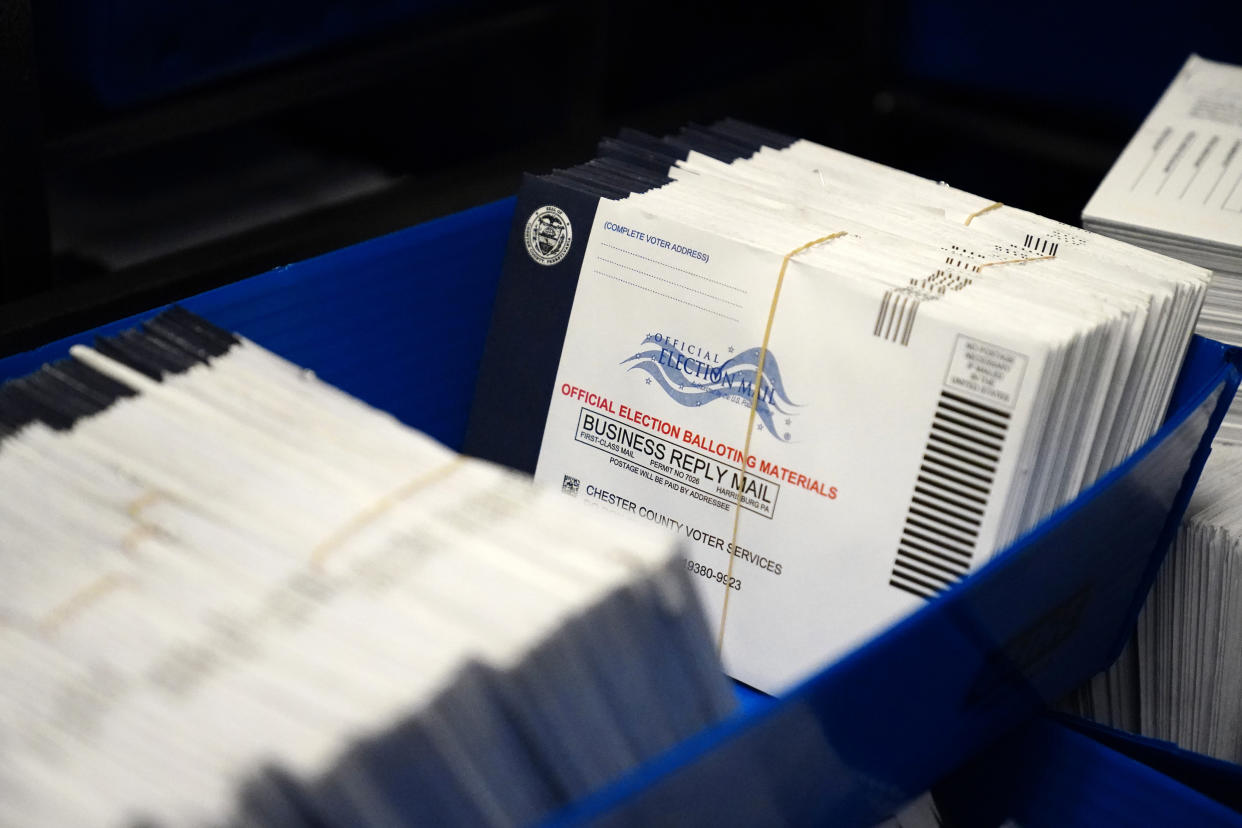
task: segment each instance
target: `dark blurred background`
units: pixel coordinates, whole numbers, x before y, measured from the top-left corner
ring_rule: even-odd
[[[626,125],[656,133],[729,115],[797,134],[1075,224],[1092,191],[1189,53],[1242,64],[1242,3],[1149,2],[1094,6],[1057,0],[1035,4],[886,0],[801,6],[776,3],[562,2],[418,0],[0,0],[0,355],[297,260],[515,192],[522,170],[540,171],[586,159],[598,138]]]

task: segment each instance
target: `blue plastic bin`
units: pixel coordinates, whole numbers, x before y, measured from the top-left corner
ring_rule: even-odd
[[[1210,448],[1210,440],[1239,382],[1240,353],[1211,340],[1194,339],[1164,428],[1134,456],[951,591],[777,700],[748,693],[739,716],[698,735],[553,819],[570,824],[872,824],[985,750],[1115,658],[1126,639]],[[280,269],[185,300],[183,306],[255,340],[455,448],[462,440],[515,202],[510,198]],[[65,354],[70,344],[134,325],[149,312],[0,361],[0,379],[19,376]],[[1081,734],[1053,740],[1081,748]],[[1166,796],[1178,797],[1185,786],[1169,785]]]
[[[993,828],[1009,820],[1026,828],[1088,828],[1096,826],[1183,826],[1235,828],[1242,825],[1242,814],[1214,799],[1192,783],[1165,773],[1049,717],[1040,717],[978,755],[936,788],[937,803],[948,824],[961,828]],[[1232,790],[1236,799],[1242,788]]]

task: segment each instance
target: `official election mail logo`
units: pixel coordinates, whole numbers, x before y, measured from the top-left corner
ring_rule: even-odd
[[[672,400],[682,406],[696,408],[723,399],[748,407],[752,404],[761,348],[754,347],[729,356],[722,362],[719,353],[660,334],[651,334],[644,338],[637,353],[619,363],[648,374],[646,382],[655,384]],[[797,405],[787,396],[778,361],[770,349],[764,361],[760,390],[755,408],[760,431],[766,431],[782,442],[791,441],[790,429]]]
[[[572,226],[565,212],[553,205],[545,205],[535,210],[527,221],[524,236],[526,249],[531,258],[538,264],[547,266],[554,265],[563,260],[568,253],[572,242]]]

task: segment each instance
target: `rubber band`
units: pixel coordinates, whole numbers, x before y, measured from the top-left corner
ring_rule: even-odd
[[[979,270],[986,267],[1009,264],[1041,261],[1055,259],[1055,255],[1046,255],[1038,257],[1014,259],[1001,261],[984,263],[977,266]]]
[[[98,578],[55,607],[38,625],[41,631],[50,634],[72,617],[100,598],[117,589],[132,585],[133,581],[130,577],[112,571]],[[148,490],[130,503],[125,511],[137,522],[141,511],[164,497],[164,493],[156,490]],[[152,527],[141,523],[120,539],[122,551],[132,554],[137,543],[143,535],[156,535]]]
[[[759,354],[745,440],[743,447],[740,479],[734,513],[731,543],[729,549],[729,562],[725,582],[725,592],[718,635],[717,647],[718,653],[723,651],[724,634],[731,590],[729,584],[732,579],[743,494],[745,488],[747,464],[750,456],[749,452],[770,338],[778,302],[788,264],[794,256],[814,246],[847,235],[844,230],[814,240],[802,245],[786,254],[783,258],[774,290]]]
[[[964,223],[965,227],[970,225],[974,218],[1005,206],[1000,202],[995,202],[971,214],[965,219]]]
[[[311,565],[317,568],[321,567],[329,554],[337,548],[354,533],[395,505],[419,490],[446,477],[454,472],[466,462],[465,456],[457,456],[451,461],[428,471],[380,498],[368,508],[358,513],[339,529],[313,549],[311,555]]]
[[[127,508],[127,514],[136,521],[140,520],[140,513],[146,508],[166,496],[163,492],[156,490],[148,490],[129,504]]]
[[[100,577],[75,593],[52,610],[38,625],[41,631],[46,634],[54,634],[57,628],[92,604],[113,591],[133,584],[131,577],[115,572],[110,572]]]
[[[120,542],[120,546],[123,552],[131,555],[136,551],[136,547],[142,542],[144,538],[153,538],[158,537],[160,533],[154,525],[145,523],[141,523],[124,535]]]

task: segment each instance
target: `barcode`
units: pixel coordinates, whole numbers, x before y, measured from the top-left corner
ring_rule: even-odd
[[[922,302],[939,300],[948,291],[957,292],[970,285],[973,279],[958,274],[948,273],[942,268],[923,278],[910,278],[908,286],[886,290],[881,300],[873,329],[872,335],[908,347],[916,316]]]
[[[976,250],[954,244],[947,249],[949,254],[944,263],[950,267],[976,273],[980,272],[980,267],[977,262],[984,261],[988,259]]]
[[[960,274],[947,272],[943,269],[938,269],[930,275],[921,279],[910,277],[909,284],[911,289],[916,289],[926,294],[923,298],[935,299],[949,291],[959,291],[973,283],[973,279]]]
[[[929,599],[959,581],[969,571],[1008,425],[1010,414],[946,390],[942,392],[935,412],[908,510],[890,579],[890,586]]]
[[[1023,247],[1043,255],[1055,256],[1059,248],[1059,243],[1035,236],[1031,234],[1027,234],[1023,243]]]
[[[908,344],[914,321],[921,301],[899,289],[888,289],[883,295],[873,331],[875,336],[906,346]]]

